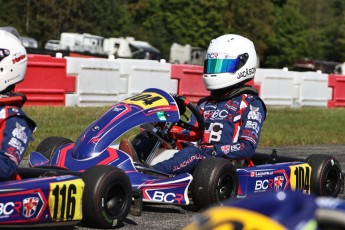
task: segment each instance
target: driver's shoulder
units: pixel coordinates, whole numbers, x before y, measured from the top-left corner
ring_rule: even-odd
[[[205,96],[207,97],[200,98],[197,103],[198,107],[199,106],[208,102],[211,98],[210,96]]]

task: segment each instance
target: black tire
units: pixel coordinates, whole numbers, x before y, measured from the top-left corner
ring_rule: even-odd
[[[86,172],[81,176],[85,183],[85,187],[83,195],[82,207],[83,215],[82,225],[88,227],[104,229],[116,227],[124,221],[129,212],[132,200],[132,187],[129,179],[125,172],[118,168],[106,165],[100,165],[98,166],[94,166],[86,170]]]
[[[337,197],[339,193],[341,187],[342,175],[341,167],[338,161],[333,157],[328,155],[320,154],[314,154],[307,157],[306,162],[311,166],[312,170],[311,180],[310,183],[311,191],[314,195],[323,196]]]
[[[53,136],[45,138],[38,146],[37,145],[36,151],[40,153],[48,159],[50,160],[53,155],[53,154],[57,148],[64,144],[73,143],[73,141],[67,138],[54,136]]]
[[[238,179],[236,169],[234,165],[228,160],[222,158],[213,157],[207,158],[201,161],[196,168],[193,174],[192,191],[192,197],[194,204],[197,209],[203,209],[208,207],[213,204],[220,204],[224,201],[230,198],[237,196],[238,188]]]

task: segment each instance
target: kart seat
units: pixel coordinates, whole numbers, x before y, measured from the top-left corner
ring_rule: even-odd
[[[120,150],[126,153],[131,157],[134,162],[140,162],[135,149],[131,143],[128,139],[122,139],[119,145],[119,150]]]

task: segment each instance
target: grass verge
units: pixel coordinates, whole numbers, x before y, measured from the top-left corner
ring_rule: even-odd
[[[345,122],[345,108],[325,109],[327,108],[268,108],[267,118],[263,127],[259,147],[279,146],[302,145],[342,144],[345,144],[344,126]],[[45,138],[49,136],[62,136],[75,141],[78,137],[88,125],[99,117],[110,108],[108,107],[42,107],[25,107],[24,110],[30,118],[36,121],[38,128],[34,135],[34,140],[30,144],[27,153],[34,151],[39,143]],[[127,135],[134,135],[132,133]]]

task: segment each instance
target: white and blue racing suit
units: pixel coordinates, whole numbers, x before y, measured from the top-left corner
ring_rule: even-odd
[[[26,96],[18,93],[9,93],[0,95],[0,181],[7,180],[16,172],[19,165],[24,156],[26,150],[29,144],[33,132],[36,128],[35,122],[28,117],[21,109],[26,100]]]
[[[154,169],[169,174],[179,174],[192,171],[202,159],[214,156],[231,159],[248,159],[254,154],[259,141],[262,126],[266,116],[266,108],[263,101],[256,94],[240,94],[229,99],[221,100],[216,100],[211,97],[202,98],[198,103],[198,107],[203,115],[205,120],[205,130],[203,140],[201,144],[188,146],[179,151],[171,158],[153,166]],[[192,124],[195,119],[191,118]]]

